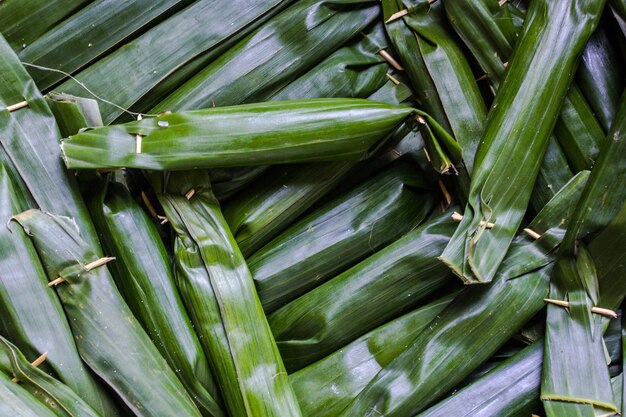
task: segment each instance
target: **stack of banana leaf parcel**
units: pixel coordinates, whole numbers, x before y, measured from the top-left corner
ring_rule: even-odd
[[[626,319],[621,311],[626,292],[626,0],[0,0],[0,417],[613,417],[626,413]]]

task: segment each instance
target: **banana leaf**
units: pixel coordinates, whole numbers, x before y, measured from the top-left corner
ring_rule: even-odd
[[[380,371],[339,416],[395,416],[412,415],[428,407],[453,388],[494,353],[543,307],[543,299],[548,293],[550,271],[553,264],[554,243],[561,240],[571,214],[568,210],[581,194],[584,181],[570,181],[530,223],[530,228],[542,236],[531,244],[526,237],[521,236],[513,245],[495,280],[487,285],[466,287],[443,312],[436,317],[423,331],[407,345],[403,352]]]
[[[292,372],[312,363],[337,350],[370,330],[395,318],[404,312],[415,308],[434,292],[444,287],[452,287],[453,283],[450,271],[436,259],[437,254],[441,251],[454,231],[455,224],[450,217],[450,213],[444,213],[433,218],[405,236],[334,278],[271,314],[268,319],[287,369]]]
[[[382,2],[387,31],[406,69],[419,102],[428,113],[457,140],[462,150],[462,155],[467,171],[471,174],[474,163],[474,156],[483,132],[487,110],[469,65],[457,43],[452,30],[448,27],[441,2],[432,3],[427,0],[386,0]],[[390,16],[406,8],[410,11],[400,19],[389,21]]]
[[[626,189],[616,178],[626,177],[626,147],[623,132],[626,128],[626,95],[622,95],[620,107],[602,149],[596,165],[590,176],[559,250],[559,255],[553,275],[550,292],[550,298],[558,300],[568,299],[570,305],[568,309],[552,305],[548,306],[545,357],[541,396],[549,416],[557,416],[560,408],[559,402],[573,402],[585,404],[605,413],[618,412],[614,403],[602,339],[596,336],[602,327],[602,321],[592,319],[591,309],[599,300],[599,284],[594,262],[582,239],[608,225],[626,201]]]
[[[96,417],[101,416],[70,388],[31,364],[17,347],[4,338],[0,336],[0,373],[14,377],[21,386],[59,417]]]
[[[432,209],[435,203],[433,195],[425,189],[425,183],[418,170],[406,161],[397,161],[390,168],[346,194],[338,197],[324,205],[292,225],[248,259],[248,264],[264,309],[268,314],[329,279],[379,249],[389,244],[421,223]]]
[[[0,31],[12,48],[17,51],[21,50],[42,35],[50,28],[85,5],[90,3],[93,0],[7,0],[0,3]]]
[[[368,26],[379,14],[379,6],[372,0],[358,2],[354,0],[301,0],[273,18],[257,30],[242,40],[180,87],[151,110],[152,113],[168,110],[191,110],[213,106],[221,107],[229,105],[264,101],[276,91],[305,72]]]
[[[114,2],[101,0],[92,2],[55,26],[21,50],[18,54],[22,62],[65,72],[71,74],[99,58],[122,41],[127,40],[151,25],[156,21],[165,19],[194,0],[146,0]],[[62,73],[43,70],[35,67],[27,67],[40,90],[45,90],[65,77]]]
[[[421,331],[453,300],[457,293],[451,293],[369,332],[345,347],[317,362],[290,375],[291,380],[305,416],[310,417],[336,417],[379,371],[400,354]]]
[[[626,201],[622,206],[620,210],[607,227],[602,230],[592,242],[588,245],[588,249],[594,262],[600,286],[599,293],[598,305],[615,311],[620,305],[626,295],[626,284],[623,279],[619,279],[616,277],[623,277],[626,272],[626,253],[620,245],[615,242],[622,242],[626,237]]]
[[[626,85],[625,66],[620,57],[620,53],[612,44],[610,36],[605,27],[601,26],[591,37],[582,54],[580,66],[576,75],[576,79],[583,95],[589,103],[597,119],[605,132],[609,131],[620,104],[620,97]]]
[[[89,127],[101,127],[103,124],[97,101],[91,99],[52,92],[45,96],[46,101],[57,122],[62,137],[66,137],[76,134],[82,129]]]
[[[377,22],[361,36],[333,53],[316,66],[275,93],[265,97],[265,100],[280,101],[306,98],[327,97],[342,97],[365,98],[373,94],[388,81],[387,74],[390,66],[379,52],[389,47],[382,23]]]
[[[225,217],[243,255],[249,257],[284,229],[291,222],[326,194],[344,178],[355,164],[354,162],[334,162],[336,163],[298,164],[273,167],[268,171],[252,185],[253,189],[240,193],[223,205],[223,212]]]
[[[281,102],[274,102],[217,108],[164,115],[124,124],[88,130],[63,140],[62,145],[63,155],[68,168],[89,168],[120,167],[162,170],[176,170],[241,166],[314,161],[357,160],[363,158],[402,122],[416,110],[358,99],[313,99]],[[142,136],[141,152],[137,153],[137,134]]]
[[[118,394],[132,412],[139,416],[157,416],[170,415],[199,417],[201,415],[175,374],[169,367],[119,294],[105,265],[94,266],[93,262],[101,259],[80,236],[75,224],[67,218],[53,215],[39,210],[29,210],[13,217],[27,232],[34,244],[51,281],[61,278],[65,281],[57,284],[56,288],[68,318],[81,357],[90,368]]]
[[[4,416],[19,417],[56,417],[56,415],[33,397],[28,391],[11,381],[8,376],[0,371],[0,415]]]
[[[17,170],[12,176],[21,178],[38,206],[44,210],[71,217],[75,220],[83,236],[91,245],[98,254],[100,250],[96,234],[79,191],[75,176],[65,169],[61,160],[59,146],[60,136],[54,117],[30,77],[6,42],[0,36],[0,83],[3,87],[0,91],[0,144]],[[5,107],[27,101],[27,107],[10,112]]]
[[[217,389],[210,371],[209,363],[193,330],[188,316],[176,289],[168,255],[155,226],[123,185],[112,181],[107,181],[97,187],[88,204],[102,242],[108,254],[116,257],[116,261],[110,265],[110,270],[120,292],[134,314],[172,369],[176,370],[178,377],[205,416],[224,416],[216,400],[217,396]]]
[[[543,356],[543,346],[541,342],[536,342],[502,363],[481,378],[458,391],[436,405],[417,415],[417,417],[525,417],[542,410],[539,398],[539,390],[541,379],[541,367]]]
[[[289,4],[291,0],[201,0],[195,2],[186,8],[82,71],[76,76],[76,80],[68,80],[54,90],[80,96],[85,95],[85,90],[79,83],[86,85],[94,94],[106,100],[100,102],[104,123],[109,124],[140,99],[160,85],[167,84],[170,78],[176,78],[176,85],[217,57],[268,18]],[[190,68],[184,65],[194,59],[197,64]],[[111,74],[119,74],[113,81]]]
[[[517,43],[502,86],[498,91],[476,156],[468,203],[462,221],[440,258],[466,283],[486,283],[493,279],[524,216],[557,115],[573,74],[579,56],[586,42],[598,23],[603,6],[603,1],[577,0],[574,4],[536,0],[530,6],[520,39]],[[490,230],[486,227],[490,222],[494,225]],[[568,36],[556,36],[566,31]]]
[[[203,276],[198,278],[205,282],[189,283],[198,287],[210,287],[213,293],[213,303],[218,302],[219,315],[234,367],[235,379],[220,379],[221,389],[238,391],[242,399],[245,413],[256,416],[300,416],[300,409],[254,287],[252,277],[219,208],[219,203],[212,193],[206,173],[197,172],[165,174],[165,179],[158,174],[152,176],[153,185],[169,219],[177,231],[181,230],[195,244],[205,270]],[[197,305],[191,305],[187,307],[193,309]],[[193,195],[189,194],[190,189],[194,190]],[[227,405],[229,396],[225,394]],[[232,415],[240,415],[230,410]]]
[[[54,291],[48,288],[45,272],[29,239],[18,226],[13,223],[0,227],[0,304],[0,334],[12,340],[31,361],[47,351],[47,359],[41,368],[51,372],[88,402],[98,413],[116,416],[115,412],[103,393],[98,390],[96,383],[81,361],[64,311]],[[19,205],[19,197],[13,189],[6,171],[0,166],[0,222],[6,224],[12,216],[26,208]]]

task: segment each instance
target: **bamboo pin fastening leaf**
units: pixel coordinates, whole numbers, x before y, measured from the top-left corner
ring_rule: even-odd
[[[609,309],[598,307],[592,307],[590,312],[597,314],[607,316],[613,318],[617,318],[617,313],[614,311]],[[558,300],[554,299],[544,298],[545,302],[549,303],[566,308],[570,308],[570,302],[562,300]]]
[[[389,80],[396,85],[399,85],[400,83],[401,82],[390,74],[388,72],[386,75]]]
[[[381,49],[378,53],[394,68],[399,71],[404,71],[404,69],[400,63],[384,49]]]
[[[12,105],[7,106],[6,110],[7,109],[10,113],[11,112],[24,108],[28,106],[28,102],[27,101],[23,101]]]
[[[136,144],[135,153],[140,154],[142,150],[142,137],[140,134],[136,134],[135,140],[136,138]],[[137,117],[137,120],[140,121],[142,120],[142,117],[140,113]]]
[[[451,218],[455,221],[460,222],[463,218],[464,216],[457,212],[453,212],[453,215],[452,213]],[[494,227],[495,225],[495,223],[489,222],[485,222],[484,220],[480,222],[480,226],[486,226],[487,229],[490,229]]]
[[[32,362],[31,363],[32,366],[37,367],[43,363],[47,358],[48,353],[46,352],[45,352],[42,354]],[[11,381],[16,383],[20,381],[19,380],[17,377],[13,377]]]
[[[86,265],[82,268],[88,272],[96,268],[104,265],[116,259],[115,257],[103,257]],[[55,286],[65,281],[64,277],[59,277],[47,283],[49,287]]]
[[[529,228],[524,228],[523,230],[527,235],[536,240],[540,238],[541,236],[540,234],[536,232]]]

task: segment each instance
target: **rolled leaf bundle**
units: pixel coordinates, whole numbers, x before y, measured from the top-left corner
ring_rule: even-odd
[[[81,96],[85,95],[85,89],[79,83],[83,84],[99,97],[106,99],[108,103],[100,102],[104,123],[108,124],[124,113],[124,109],[130,107],[144,96],[176,75],[184,80],[192,75],[242,37],[246,35],[266,19],[290,3],[284,0],[218,0],[200,0],[193,3],[186,8],[82,71],[76,76],[76,80],[69,80],[54,90]],[[117,88],[112,88],[111,74],[121,74],[116,79]],[[195,62],[192,69],[184,66],[195,58]],[[150,107],[140,110],[145,112]]]
[[[417,415],[417,417],[497,417],[528,416],[542,409],[538,399],[541,377],[541,367],[543,356],[543,346],[541,342],[536,342],[510,358],[482,377],[453,394],[445,400]]]
[[[65,94],[52,92],[46,95],[45,98],[48,105],[57,122],[61,135],[65,137],[76,134],[82,129],[89,127],[101,127],[103,124],[97,101],[81,97],[77,97]]]
[[[92,168],[121,167],[160,170],[177,170],[257,165],[297,162],[351,160],[362,159],[402,122],[414,113],[413,109],[357,99],[312,99],[221,107],[160,116],[119,125],[88,130],[66,139],[61,143],[67,168]]]
[[[322,283],[417,226],[428,214],[434,205],[433,195],[424,189],[425,183],[418,170],[406,161],[398,161],[385,171],[347,193],[332,200],[292,225],[247,260],[265,311],[271,312]]]
[[[443,297],[387,323],[369,332],[353,342],[323,359],[290,375],[291,380],[305,416],[312,417],[336,417],[376,375],[379,371],[399,355],[424,328],[453,301],[457,293],[453,293]]]
[[[532,3],[503,84],[496,96],[475,161],[468,204],[462,221],[441,258],[466,283],[485,283],[493,279],[520,224],[527,207],[534,182],[561,104],[573,75],[577,60],[586,42],[598,23],[604,1],[578,0],[575,4],[537,0]],[[565,29],[569,36],[559,36]],[[491,229],[485,228],[488,223],[494,224]]]
[[[0,227],[0,251],[3,255],[0,259],[0,312],[2,316],[0,323],[0,334],[14,342],[31,361],[46,352],[48,358],[41,368],[52,373],[80,395],[90,406],[101,414],[116,415],[103,392],[98,390],[96,383],[82,362],[77,350],[66,316],[55,292],[47,286],[46,274],[29,239],[18,225],[12,223],[7,226]],[[0,166],[0,222],[5,223],[14,215],[25,209],[18,204],[19,198],[13,189],[6,171]]]
[[[415,307],[433,292],[453,283],[450,271],[435,258],[447,243],[454,230],[455,224],[450,218],[450,213],[444,213],[426,222],[400,239],[324,284],[309,292],[271,314],[268,319],[287,369],[293,372],[335,351],[368,331],[393,319],[403,312]]]
[[[599,283],[593,259],[582,239],[607,226],[618,212],[626,200],[626,188],[615,178],[623,178],[626,174],[626,143],[623,133],[626,129],[626,95],[622,95],[620,107],[602,149],[596,166],[592,172],[572,217],[572,224],[567,230],[560,248],[550,290],[550,299],[569,301],[568,311],[559,306],[553,305],[548,306],[546,333],[546,347],[541,396],[549,416],[558,416],[564,406],[562,402],[583,403],[582,409],[592,407],[602,412],[617,412],[617,407],[614,403],[602,340],[596,336],[602,325],[600,321],[592,319],[591,308],[597,305],[599,297]],[[582,363],[586,365],[577,372],[571,366]],[[570,410],[575,408],[570,405],[566,405]]]
[[[542,236],[530,244],[526,238],[519,239],[510,249],[506,260],[494,281],[488,285],[466,287],[443,312],[439,315],[392,361],[378,373],[340,415],[345,417],[357,415],[370,416],[382,415],[397,416],[415,414],[432,404],[442,395],[451,389],[487,359],[543,307],[549,286],[549,276],[553,260],[554,242],[559,243],[569,219],[567,209],[580,195],[582,188],[580,182],[571,182],[559,192],[528,227]],[[395,391],[399,383],[403,388],[401,392]]]
[[[252,277],[219,208],[219,203],[212,193],[205,173],[200,172],[176,173],[163,177],[158,174],[152,176],[153,185],[170,221],[179,235],[191,240],[199,254],[201,264],[194,267],[204,268],[203,275],[193,275],[199,281],[186,283],[207,295],[207,287],[213,294],[213,299],[208,301],[218,305],[218,318],[221,322],[230,357],[212,357],[214,362],[219,359],[231,362],[235,378],[215,372],[221,383],[222,389],[236,392],[224,394],[230,413],[235,416],[243,415],[266,416],[300,416],[300,409],[254,287]],[[191,317],[199,317],[215,310],[193,312]],[[238,395],[243,404],[233,405],[229,400]],[[201,304],[191,304],[188,309],[202,308]],[[209,324],[198,322],[197,326]]]
[[[12,177],[19,177],[30,192],[34,201],[41,209],[73,218],[80,229],[83,236],[93,247],[96,252],[100,252],[95,230],[78,189],[75,176],[65,169],[60,161],[60,150],[58,145],[60,137],[56,122],[45,101],[36,88],[33,81],[9,46],[0,35],[0,83],[4,86],[0,90],[0,143],[17,170]],[[10,112],[6,108],[21,103],[23,107]]]
[[[67,219],[37,210],[29,210],[13,217],[29,234],[45,267],[49,279],[57,284],[57,291],[69,320],[75,341],[82,358],[89,367],[116,392],[132,412],[140,416],[155,416],[172,415],[197,417],[201,415],[182,385],[133,315],[116,288],[104,264],[109,258],[100,258],[80,236],[75,225]]]
[[[384,0],[383,7],[386,29],[404,65],[419,102],[428,113],[457,140],[461,148],[467,171],[472,173],[474,157],[482,134],[487,113],[486,107],[468,63],[456,42],[453,31],[448,27],[441,2],[430,2],[426,0],[414,0],[406,1],[406,7],[402,0]],[[409,11],[397,20],[391,17],[405,8]]]
[[[0,335],[0,373],[14,377],[15,381],[59,417],[99,417],[100,415],[79,396],[66,385],[58,381],[33,365],[27,360],[19,349]]]
[[[197,74],[152,109],[151,113],[169,110],[175,111],[205,108],[212,105],[220,107],[229,105],[262,101],[309,69],[362,30],[379,15],[380,9],[374,0],[356,2],[352,0],[301,0],[273,18],[257,30],[242,40]]]
[[[26,63],[71,73],[90,63],[122,41],[134,35],[155,20],[164,18],[193,1],[191,0],[138,0],[140,1],[120,2],[94,1],[70,16],[18,52],[21,60]],[[53,84],[64,78],[62,73],[27,67],[41,90],[47,89]]]
[[[115,256],[116,260],[109,268],[120,292],[134,314],[172,369],[177,370],[177,375],[204,415],[215,416],[222,416],[223,412],[217,402],[217,391],[207,359],[193,330],[188,316],[176,288],[167,253],[155,226],[122,184],[106,180],[94,194],[89,203],[90,210],[107,254]]]

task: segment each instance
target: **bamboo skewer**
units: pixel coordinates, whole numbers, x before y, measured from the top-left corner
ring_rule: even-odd
[[[28,102],[27,101],[23,101],[12,105],[7,106],[6,110],[7,109],[10,113],[11,112],[24,108],[28,106]]]
[[[614,318],[617,318],[617,313],[614,311],[609,309],[598,307],[592,307],[591,310],[592,313],[598,314]],[[570,303],[567,301],[553,299],[545,298],[544,299],[545,302],[549,303],[566,308],[570,308]]]
[[[37,367],[43,363],[47,358],[47,352],[45,352],[42,354],[31,363],[32,366]],[[16,377],[14,377],[13,379],[12,377],[12,382],[16,383],[20,380]]]
[[[115,257],[103,257],[84,266],[83,269],[88,272],[96,268],[104,265],[116,259]],[[65,281],[64,277],[59,277],[47,283],[49,287],[55,286]]]

